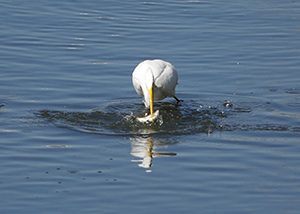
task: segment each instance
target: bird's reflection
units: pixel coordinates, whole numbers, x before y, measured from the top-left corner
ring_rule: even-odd
[[[157,151],[158,149],[167,147],[168,143],[164,143],[164,142],[159,140],[155,140],[151,137],[137,137],[133,138],[130,138],[131,142],[132,149],[131,150],[131,155],[135,157],[140,158],[139,160],[133,160],[133,162],[142,162],[137,166],[144,168],[150,168],[152,165],[152,159],[158,157],[162,157],[175,156],[176,154],[177,153],[161,152]]]

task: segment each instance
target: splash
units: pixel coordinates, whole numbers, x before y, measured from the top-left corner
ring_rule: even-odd
[[[176,135],[189,134],[201,132],[205,133],[209,130],[220,129],[220,120],[226,116],[223,111],[217,108],[209,106],[205,107],[192,101],[188,101],[179,104],[166,102],[156,103],[155,108],[160,110],[160,114],[156,120],[152,123],[142,123],[137,120],[138,117],[144,116],[147,111],[143,105],[123,102],[110,104],[106,106],[85,112],[74,112],[62,111],[44,110],[40,111],[35,115],[39,118],[46,119],[47,123],[51,123],[57,126],[72,129],[77,131],[97,134],[116,135],[140,135],[157,133],[155,134],[169,134]]]
[[[156,120],[152,123],[141,123],[136,119],[145,115],[148,110],[141,104],[133,104],[129,102],[112,103],[106,106],[84,112],[76,112],[58,111],[46,110],[40,111],[35,115],[58,127],[68,128],[76,131],[96,134],[129,136],[148,135],[154,134],[159,136],[168,135],[187,135],[199,133],[203,133],[210,134],[216,131],[286,131],[299,132],[300,128],[292,125],[282,123],[280,118],[270,120],[270,115],[277,111],[272,109],[266,104],[259,102],[244,102],[236,103],[229,101],[223,101],[212,105],[204,104],[194,101],[185,101],[180,103],[164,102],[157,102],[154,109],[159,109],[160,114]]]

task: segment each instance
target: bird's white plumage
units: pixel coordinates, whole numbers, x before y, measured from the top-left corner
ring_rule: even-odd
[[[137,65],[132,74],[132,79],[133,85],[137,93],[144,98],[145,107],[149,107],[150,103],[149,95],[148,91],[150,86],[146,86],[150,84],[151,78],[149,77],[149,73],[153,73],[153,96],[154,100],[161,100],[167,97],[171,97],[175,96],[175,88],[177,84],[178,80],[178,75],[176,70],[172,64],[168,62],[158,59],[153,60],[146,60]]]

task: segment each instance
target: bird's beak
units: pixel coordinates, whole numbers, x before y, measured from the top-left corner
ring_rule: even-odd
[[[154,114],[153,101],[154,103],[153,96],[153,86],[149,89],[148,89],[150,100],[150,111],[152,122],[154,121]]]

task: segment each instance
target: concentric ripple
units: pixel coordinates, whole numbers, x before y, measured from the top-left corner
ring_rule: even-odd
[[[202,104],[195,101],[185,101],[180,103],[172,102],[159,102],[155,103],[155,109],[159,109],[160,113],[159,117],[152,123],[148,124],[139,122],[136,118],[146,115],[148,111],[142,104],[134,104],[131,102],[124,102],[112,103],[106,106],[85,112],[74,112],[46,110],[40,111],[36,114],[38,118],[44,118],[48,123],[52,123],[58,127],[63,127],[78,131],[96,134],[113,135],[123,135],[127,136],[134,135],[149,135],[153,134],[166,135],[182,135],[200,133],[205,133],[210,134],[216,131],[245,131],[249,130],[254,131],[287,131],[298,132],[300,128],[286,124],[280,123],[281,119],[267,120],[264,121],[261,117],[262,112],[269,114],[276,110],[272,109],[266,104],[258,102],[246,102],[234,103],[227,101],[218,102],[213,105]]]
[[[39,118],[43,118],[59,127],[63,127],[83,132],[87,132],[96,134],[119,135],[146,134],[150,134],[154,133],[180,135],[183,134],[189,134],[201,132],[211,132],[220,129],[220,122],[226,115],[223,110],[215,107],[207,106],[203,106],[192,101],[188,101],[177,104],[173,103],[163,102],[155,104],[155,109],[159,109],[160,115],[154,123],[148,124],[138,122],[136,118],[143,116],[149,111],[141,104],[135,104],[123,102],[113,103],[101,108],[94,109],[86,112],[76,112],[58,111],[46,110],[40,111],[36,114]]]

